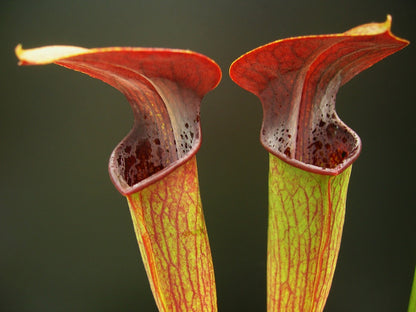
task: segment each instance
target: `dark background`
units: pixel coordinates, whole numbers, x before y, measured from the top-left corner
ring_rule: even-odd
[[[37,67],[17,67],[13,49],[19,43],[28,48],[51,44],[68,44],[89,47],[122,46],[161,47],[191,49],[213,58],[223,69],[222,84],[204,98],[201,112],[203,144],[198,156],[201,192],[215,266],[219,311],[266,311],[266,256],[268,155],[258,141],[262,115],[259,100],[230,81],[227,68],[236,57],[260,45],[290,36],[337,33],[367,22],[383,22],[389,12],[393,17],[393,33],[414,43],[361,74],[341,89],[338,95],[337,106],[340,117],[362,137],[363,152],[354,166],[348,195],[346,221],[338,265],[325,311],[406,311],[413,272],[416,262],[415,137],[415,57],[416,5],[414,0],[386,1],[355,0],[349,1],[233,1],[227,0],[195,1],[64,1],[40,0],[34,1],[2,0],[0,4],[1,84],[0,135],[0,312],[51,311],[156,311],[135,238],[126,201],[113,187],[107,174],[107,161],[112,150],[133,124],[129,104],[118,91],[89,77],[52,65]]]

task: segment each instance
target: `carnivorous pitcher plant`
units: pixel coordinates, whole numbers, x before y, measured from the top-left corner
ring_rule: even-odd
[[[221,76],[220,68],[208,57],[189,51],[164,49],[126,48],[110,48],[90,49],[68,46],[53,46],[24,50],[19,46],[15,49],[21,65],[36,65],[54,63],[89,75],[105,82],[121,91],[131,104],[135,120],[131,131],[114,150],[109,161],[109,174],[116,188],[127,198],[140,250],[157,306],[161,312],[184,311],[217,311],[214,273],[209,243],[200,198],[196,157],[201,141],[200,118],[200,104],[202,97],[219,83]]]
[[[267,267],[267,304],[269,312],[292,311],[322,311],[330,289],[339,250],[344,220],[347,189],[352,165],[360,153],[361,143],[358,135],[340,120],[335,110],[335,97],[339,88],[360,72],[407,45],[407,41],[396,37],[390,32],[391,18],[389,15],[385,23],[373,23],[360,26],[341,34],[296,37],[273,42],[248,52],[236,60],[230,67],[230,76],[238,85],[259,97],[263,108],[263,122],[261,132],[261,142],[270,155],[269,176],[269,213]]]

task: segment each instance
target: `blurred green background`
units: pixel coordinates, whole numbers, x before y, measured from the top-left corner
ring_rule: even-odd
[[[363,152],[354,166],[350,184],[344,233],[337,269],[325,311],[387,311],[406,311],[416,256],[415,136],[416,2],[412,0],[384,1],[359,0],[343,1],[233,1],[227,0],[195,1],[102,1],[2,0],[0,4],[1,83],[0,128],[0,312],[51,311],[157,311],[139,254],[126,201],[113,187],[107,174],[107,161],[112,150],[133,124],[128,102],[114,89],[94,79],[53,65],[38,67],[18,67],[13,49],[19,42],[26,48],[52,44],[68,44],[89,47],[122,46],[161,47],[191,49],[213,58],[223,69],[222,84],[204,98],[201,112],[203,143],[198,158],[201,192],[216,272],[219,311],[266,311],[266,256],[268,155],[258,141],[262,115],[260,103],[255,96],[237,87],[228,77],[228,67],[235,58],[260,45],[290,36],[336,33],[367,22],[383,22],[389,12],[393,17],[393,33],[414,43],[361,74],[341,89],[338,95],[337,106],[340,117],[362,137]]]

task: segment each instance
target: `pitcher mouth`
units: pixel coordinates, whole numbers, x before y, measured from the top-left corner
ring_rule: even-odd
[[[331,124],[326,128],[337,128],[344,132],[343,137],[350,137],[341,145],[333,145],[329,143],[323,143],[320,139],[316,138],[309,146],[308,153],[311,155],[310,162],[307,162],[291,157],[290,149],[286,148],[285,152],[280,152],[274,145],[270,145],[267,135],[261,135],[261,143],[267,151],[285,162],[297,168],[310,172],[325,175],[337,175],[341,173],[351,165],[359,157],[362,147],[361,141],[358,135],[345,125],[341,126],[338,124]]]
[[[391,34],[391,16],[388,16],[386,22],[365,24],[340,34],[295,37],[276,41],[265,45],[248,52],[233,62],[230,68],[230,78],[241,87],[258,96],[263,106],[263,120],[260,140],[264,147],[271,153],[289,164],[307,171],[325,175],[338,175],[353,163],[359,156],[361,149],[361,140],[355,132],[342,122],[335,111],[335,98],[339,88],[359,73],[386,57],[405,47],[409,42]]]
[[[200,103],[205,94],[216,87],[221,79],[221,70],[215,62],[204,55],[187,50],[156,48],[140,48],[118,47],[88,49],[72,46],[49,46],[26,50],[19,45],[15,49],[20,65],[37,65],[53,63],[84,73],[101,80],[117,89],[124,94],[131,105],[134,117],[134,125],[128,135],[120,142],[111,155],[109,163],[109,171],[111,179],[118,190],[125,195],[135,192],[162,178],[193,157],[201,145],[200,110]]]
[[[311,102],[299,101],[290,108],[290,114],[295,116],[277,124],[270,119],[275,114],[276,104],[267,99],[267,90],[260,96],[263,105],[264,117],[260,139],[262,144],[268,151],[284,161],[296,167],[307,171],[325,175],[338,175],[357,159],[361,151],[361,141],[358,135],[346,125],[342,121],[335,112],[335,98],[342,81],[341,75],[337,75],[320,89],[321,97],[315,97]],[[272,80],[268,88],[277,87]]]
[[[199,105],[200,99],[194,98],[191,102],[193,109],[193,117],[190,113],[185,117],[176,114],[170,115],[167,108],[165,112],[162,123],[158,123],[147,115],[139,115],[135,116],[135,123],[133,128],[130,132],[117,146],[112,153],[109,162],[109,171],[112,181],[116,187],[122,194],[127,195],[134,193],[148,186],[161,179],[191,159],[196,154],[200,147],[201,143],[201,133],[199,113]],[[144,132],[143,125],[148,123],[148,129],[152,129],[153,136],[143,134]],[[164,103],[164,108],[168,105]]]

